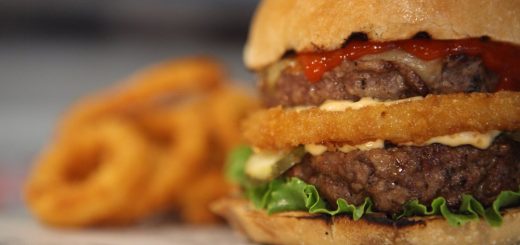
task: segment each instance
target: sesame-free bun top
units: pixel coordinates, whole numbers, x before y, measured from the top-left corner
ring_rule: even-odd
[[[379,41],[386,41],[412,38],[417,32],[427,32],[435,39],[459,39],[473,37],[489,36],[494,40],[516,43],[520,43],[520,0],[402,0],[398,1],[376,0],[265,0],[260,3],[253,19],[244,52],[244,58],[246,66],[251,69],[259,69],[278,60],[287,51],[292,50],[298,52],[326,50],[338,49],[353,32],[364,32],[370,40]]]

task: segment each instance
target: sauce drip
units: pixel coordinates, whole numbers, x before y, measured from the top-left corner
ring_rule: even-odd
[[[303,53],[298,54],[297,59],[300,64],[304,67],[304,72],[308,80],[313,83],[318,82],[324,73],[332,69],[341,63],[344,59],[355,60],[365,55],[380,53],[394,49],[401,49],[423,60],[431,60],[445,57],[449,55],[464,53],[473,56],[480,56],[486,67],[497,74],[500,80],[496,90],[505,90],[520,91],[520,47],[509,43],[491,41],[478,38],[470,38],[459,40],[428,40],[422,39],[416,40],[412,39],[387,42],[353,41],[349,42],[345,47],[337,50],[325,52]]]

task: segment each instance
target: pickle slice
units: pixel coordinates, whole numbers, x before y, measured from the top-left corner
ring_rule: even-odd
[[[271,180],[281,175],[290,168],[300,161],[305,154],[305,150],[303,146],[300,146],[288,153],[258,153],[254,154],[250,157],[246,163],[245,170],[246,175],[254,182],[266,182]]]

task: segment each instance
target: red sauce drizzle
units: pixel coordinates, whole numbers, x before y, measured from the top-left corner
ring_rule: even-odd
[[[343,48],[337,50],[325,52],[303,53],[298,54],[297,60],[304,68],[305,75],[310,82],[314,83],[319,81],[324,73],[332,69],[341,63],[344,59],[355,60],[365,55],[381,53],[393,49],[401,49],[423,60],[431,60],[448,56],[448,55],[465,53],[469,55],[481,57],[486,67],[497,74],[500,80],[496,90],[505,90],[520,91],[520,47],[512,44],[487,40],[483,40],[479,38],[469,38],[471,39],[453,40],[436,40],[420,39],[416,40],[412,39],[387,42],[352,41]]]

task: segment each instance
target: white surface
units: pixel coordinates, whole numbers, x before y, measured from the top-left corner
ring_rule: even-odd
[[[117,229],[113,228],[109,229],[74,230],[60,229],[48,227],[40,224],[25,215],[19,214],[14,214],[0,213],[0,245],[23,245],[27,244],[58,245],[67,245],[71,244],[84,245],[132,245],[143,244],[147,245],[178,244],[194,245],[201,244],[235,244],[239,245],[244,244],[250,244],[243,236],[237,233],[226,226],[206,226],[200,227],[188,226],[184,226],[177,224],[166,224],[142,227],[124,228]]]

